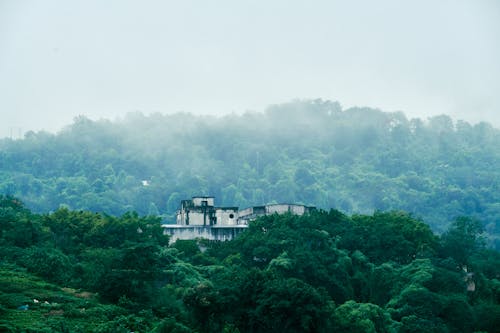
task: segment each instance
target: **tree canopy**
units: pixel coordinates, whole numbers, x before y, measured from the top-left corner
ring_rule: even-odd
[[[499,248],[500,186],[500,131],[485,122],[473,125],[463,121],[454,121],[444,114],[427,120],[409,119],[401,112],[388,112],[367,108],[352,108],[343,110],[337,102],[318,100],[299,100],[271,106],[263,113],[248,112],[241,115],[214,116],[197,116],[181,113],[171,115],[131,113],[122,119],[113,122],[105,120],[94,121],[81,116],[57,134],[28,132],[22,140],[0,139],[0,193],[14,195],[22,199],[31,210],[38,212],[54,211],[63,206],[76,210],[87,210],[117,215],[133,210],[141,215],[158,214],[171,221],[180,200],[196,195],[214,195],[221,205],[245,207],[276,202],[303,203],[325,209],[335,208],[349,214],[370,214],[377,210],[404,210],[427,221],[436,232],[443,232],[456,216],[471,216],[482,222],[489,245]]]
[[[52,213],[34,214],[14,197],[0,195],[0,329],[9,332],[27,331],[48,332],[267,332],[496,332],[500,324],[500,253],[484,246],[475,220],[463,217],[456,219],[445,233],[437,235],[422,221],[400,211],[348,216],[336,210],[326,211],[321,210],[302,216],[287,214],[266,216],[253,221],[247,230],[231,241],[223,242],[200,240],[170,242],[163,234],[157,217],[126,213],[119,217],[61,208]]]

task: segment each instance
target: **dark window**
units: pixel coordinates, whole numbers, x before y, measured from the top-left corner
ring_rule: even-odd
[[[232,213],[230,213],[229,216],[229,218],[232,218],[230,219],[234,218],[234,214]]]

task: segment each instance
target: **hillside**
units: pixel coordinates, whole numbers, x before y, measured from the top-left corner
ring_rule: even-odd
[[[180,200],[196,195],[214,195],[220,205],[245,207],[275,202],[295,202],[327,209],[336,208],[348,214],[355,213],[369,214],[376,210],[404,210],[424,219],[435,231],[442,232],[455,217],[464,215],[479,218],[490,236],[490,243],[499,249],[500,219],[500,131],[485,123],[473,125],[463,121],[455,121],[444,115],[425,120],[407,119],[403,113],[390,113],[368,108],[354,108],[343,110],[338,103],[319,100],[306,100],[271,106],[263,113],[249,113],[221,117],[197,116],[182,113],[171,115],[133,113],[118,121],[100,120],[96,122],[81,116],[58,134],[28,132],[22,140],[0,140],[0,193],[14,195],[20,198],[35,212],[53,211],[62,206],[117,215],[132,210],[142,215],[159,214],[168,220],[178,207]]]
[[[22,332],[92,332],[116,329],[120,332],[120,326],[117,320],[115,328],[109,324],[117,317],[121,317],[122,322],[126,321],[126,310],[118,306],[99,303],[95,294],[62,287],[45,281],[16,265],[0,263],[0,332],[18,332],[21,328]]]
[[[141,217],[128,213],[120,217],[62,208],[50,214],[33,214],[14,198],[0,196],[0,331],[5,332],[184,332],[352,332],[356,333],[375,332],[497,332],[500,324],[500,253],[484,247],[480,223],[470,218],[458,218],[442,236],[436,236],[426,224],[402,212],[347,216],[336,210],[313,212],[309,215],[274,214],[256,220],[234,240],[225,242],[181,241],[169,245],[167,236],[163,236],[157,218]]]

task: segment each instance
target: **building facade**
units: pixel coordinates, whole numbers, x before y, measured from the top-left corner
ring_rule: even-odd
[[[240,211],[238,207],[216,207],[214,197],[208,196],[198,196],[188,200],[182,200],[180,207],[176,214],[176,224],[163,224],[164,233],[170,236],[171,243],[179,239],[191,239],[202,238],[212,240],[219,240],[223,241],[232,239],[247,228],[249,223],[259,217],[268,215],[289,213],[297,215],[302,215],[315,210],[315,207],[306,206],[297,204],[275,204],[251,207]]]

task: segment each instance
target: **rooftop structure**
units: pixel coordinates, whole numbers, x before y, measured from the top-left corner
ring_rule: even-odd
[[[182,200],[180,209],[177,211],[176,220],[177,225],[192,226],[213,226],[236,225],[238,221],[238,207],[214,207],[214,197],[194,197],[190,200]]]

